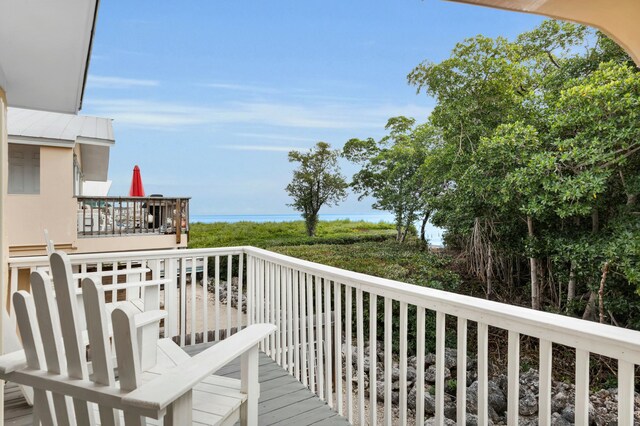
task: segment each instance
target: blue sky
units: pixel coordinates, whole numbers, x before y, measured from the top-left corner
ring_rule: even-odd
[[[293,165],[287,162],[287,150],[310,148],[320,139],[340,148],[350,137],[382,137],[387,118],[403,114],[424,122],[434,102],[407,84],[406,75],[423,60],[439,61],[447,57],[456,42],[478,34],[512,37],[537,25],[541,18],[435,0],[365,1],[358,0],[260,1],[229,1],[134,2],[108,1],[101,2],[82,114],[114,118],[116,141],[110,160],[111,195],[127,194],[133,166],[139,164],[147,193],[192,196],[192,214],[274,214],[292,212],[284,188],[289,181]],[[370,201],[359,202],[354,194],[345,203],[324,213],[370,213]],[[343,164],[343,171],[349,178],[355,170],[350,164]]]

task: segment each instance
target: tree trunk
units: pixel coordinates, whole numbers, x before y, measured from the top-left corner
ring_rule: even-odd
[[[621,179],[622,185],[627,196],[627,203],[626,201],[627,206],[632,206],[636,203],[638,198],[638,194],[636,193],[630,193],[628,192],[626,182],[623,174],[621,170],[619,173]]]
[[[488,257],[486,267],[486,286],[487,290],[486,295],[487,300],[490,300],[492,297],[492,289],[493,267],[493,262],[492,251],[489,247],[488,253]]]
[[[395,216],[395,220],[396,230],[397,231],[396,236],[396,241],[401,243],[402,239],[402,231],[403,219],[402,221],[403,214],[401,210],[394,212]]]
[[[315,237],[318,220],[318,212],[311,212],[305,214],[305,223],[307,234],[307,235],[311,237]]]
[[[590,291],[589,299],[585,308],[583,315],[583,319],[590,320],[595,320],[595,309],[596,299],[598,296],[597,292]],[[592,215],[592,233],[594,234],[599,231],[599,217],[597,209],[594,208]]]
[[[401,240],[400,242],[403,243],[406,239],[407,233],[408,235],[409,228],[411,224],[411,221],[408,217],[407,222],[404,227],[404,229]]]
[[[604,291],[604,287],[608,271],[609,263],[608,261],[603,264],[602,277],[600,283],[598,294],[599,302],[599,319],[600,323],[604,323],[604,297],[603,299]]]
[[[576,267],[577,265],[575,261],[571,261],[569,279],[567,293],[567,302],[570,302],[575,299],[576,291]]]
[[[422,242],[426,244],[427,243],[426,236],[426,226],[428,222],[428,220],[430,216],[430,212],[428,211],[429,212],[425,212],[421,225],[420,238]]]
[[[587,320],[593,320],[594,318],[594,310],[596,299],[597,296],[595,292],[590,291],[589,294],[589,298],[583,314],[582,319]]]
[[[396,220],[396,240],[397,242],[401,242],[402,232],[402,222],[400,217],[397,217]]]
[[[535,257],[531,256],[529,260],[530,260],[531,291],[531,300],[532,308],[538,310],[540,309],[540,300],[538,274],[538,262]],[[527,216],[528,235],[532,240],[534,237],[534,233],[533,220],[531,216]]]

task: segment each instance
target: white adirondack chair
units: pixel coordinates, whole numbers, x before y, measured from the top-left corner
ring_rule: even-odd
[[[239,418],[242,424],[257,425],[257,402],[259,394],[258,371],[258,343],[276,330],[275,326],[267,324],[253,325],[191,358],[170,339],[157,340],[157,364],[149,369],[142,368],[144,355],[139,350],[139,332],[162,317],[155,311],[141,312],[129,304],[117,307],[112,314],[113,334],[119,377],[115,375],[108,328],[108,315],[104,297],[104,287],[87,277],[83,281],[83,296],[90,346],[89,360],[83,341],[78,306],[70,265],[64,253],[54,253],[51,257],[54,278],[55,298],[49,276],[42,271],[34,271],[31,276],[32,295],[22,290],[14,294],[13,301],[24,350],[0,356],[0,378],[34,388],[34,424],[119,425],[123,419],[125,425],[162,424],[166,425],[213,424],[234,424]],[[212,375],[217,370],[237,357],[241,357],[241,381]]]
[[[171,282],[167,279],[147,280],[143,278],[151,269],[143,267],[134,267],[124,270],[118,270],[118,274],[124,274],[133,279],[131,282],[110,284],[106,289],[112,293],[112,302],[105,305],[109,314],[116,308],[125,304],[130,304],[141,312],[160,309],[160,287]],[[88,335],[82,298],[82,290],[79,285],[84,278],[90,277],[96,280],[100,280],[106,276],[115,276],[113,271],[103,271],[101,272],[80,272],[72,274],[76,295],[78,299],[79,320],[80,326],[83,331],[83,342],[88,345]],[[7,312],[3,310],[4,320],[4,347],[6,353],[20,350],[21,346],[19,338],[16,332],[16,325],[15,318],[9,316]],[[143,342],[147,342],[150,351],[154,353],[159,330],[159,325],[156,321],[153,326],[146,327],[140,333],[140,351],[145,352],[148,348]],[[55,251],[54,242],[49,237],[48,230],[44,229],[44,233],[47,255],[51,256]],[[19,385],[22,393],[29,405],[33,405],[33,391],[29,386]],[[117,292],[123,290],[127,292],[127,300],[123,301],[114,300]],[[109,322],[108,329],[111,337],[112,330],[109,315]],[[140,366],[144,369],[153,366],[147,363]],[[155,362],[155,358],[143,357],[144,360],[151,359]],[[52,274],[53,269],[50,265],[48,272]]]

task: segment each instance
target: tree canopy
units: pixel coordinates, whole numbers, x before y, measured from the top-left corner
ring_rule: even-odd
[[[638,321],[640,317],[620,305],[640,304],[636,296],[629,298],[638,284],[638,261],[640,241],[637,196],[640,191],[640,123],[638,119],[640,96],[640,77],[629,57],[603,34],[574,24],[546,20],[537,28],[512,40],[479,36],[458,44],[449,58],[439,63],[422,63],[408,75],[409,83],[436,99],[437,103],[429,120],[442,134],[443,145],[434,153],[427,172],[448,183],[450,188],[431,200],[435,224],[446,227],[448,243],[460,247],[466,255],[469,269],[487,284],[487,294],[496,280],[511,286],[529,286],[533,308],[563,309],[594,318],[596,295],[604,299],[599,313],[610,320],[628,324]],[[603,290],[605,269],[612,270]]]
[[[533,308],[555,310],[627,326],[640,327],[640,209],[637,202],[640,189],[640,72],[623,50],[600,32],[579,25],[550,20],[512,40],[479,36],[458,43],[448,58],[438,63],[424,62],[408,74],[408,82],[437,102],[426,124],[417,125],[412,118],[394,117],[387,124],[388,135],[379,141],[352,139],[345,146],[345,157],[363,166],[351,185],[361,194],[375,197],[374,207],[395,212],[399,232],[427,212],[435,225],[444,227],[446,244],[461,251],[466,268],[485,285],[487,297],[494,297],[495,286],[503,286],[501,295],[529,291]]]
[[[437,145],[439,138],[438,130],[427,124],[415,126],[415,120],[401,116],[389,119],[386,128],[390,133],[377,142],[372,137],[364,140],[350,139],[343,148],[343,156],[353,162],[361,165],[362,169],[354,175],[351,185],[361,198],[371,196],[376,200],[372,207],[376,209],[392,212],[395,219],[398,241],[404,241],[410,227],[418,218],[429,214],[424,201],[431,187],[426,179],[424,165],[429,150]]]
[[[291,206],[302,213],[306,226],[307,233],[310,237],[315,235],[319,212],[322,206],[336,205],[347,197],[346,191],[348,186],[340,171],[338,163],[339,152],[331,149],[330,144],[323,142],[318,142],[315,147],[307,152],[290,151],[288,157],[290,162],[299,163],[299,167],[293,173],[293,179],[285,189],[293,200]]]

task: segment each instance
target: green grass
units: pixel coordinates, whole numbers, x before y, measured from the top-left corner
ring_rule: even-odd
[[[401,245],[391,238],[383,241],[370,241],[347,244],[320,244],[309,246],[304,245],[272,247],[268,249],[279,253],[331,266],[413,284],[448,290],[454,290],[458,287],[460,280],[457,274],[448,269],[450,261],[449,257],[439,253],[434,253],[420,248],[415,239]]]
[[[386,223],[372,223],[361,221],[337,220],[339,221],[319,221],[316,237],[306,237],[304,221],[284,222],[271,222],[261,223],[249,222],[227,223],[223,222],[207,224],[199,223],[190,223],[189,248],[225,247],[247,245],[264,248],[268,248],[280,246],[326,244],[346,244],[365,241],[381,241],[395,236],[395,230],[394,225]]]
[[[317,237],[306,237],[303,221],[258,223],[250,222],[202,224],[196,223],[190,225],[189,248],[225,247],[247,245],[259,247],[306,260],[385,278],[420,285],[451,290],[457,288],[459,281],[458,275],[448,269],[450,260],[447,256],[423,250],[414,237],[404,244],[400,244],[395,241],[395,229],[393,224],[343,220],[337,221],[322,221],[318,224]]]

